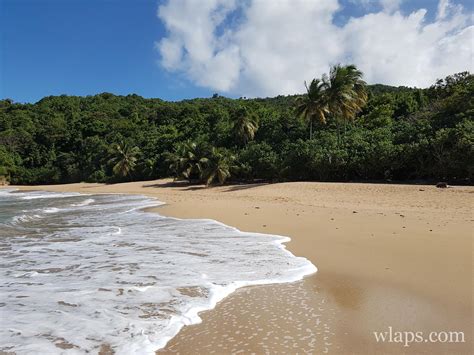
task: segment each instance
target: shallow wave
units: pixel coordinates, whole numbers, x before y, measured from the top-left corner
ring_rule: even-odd
[[[55,193],[51,192],[45,193],[38,193],[37,192],[30,194],[24,193],[22,193],[27,195],[19,197],[24,200],[47,199],[58,198],[63,198],[72,197],[80,195],[81,194],[75,193]]]
[[[40,219],[44,218],[47,216],[45,215],[57,213],[62,210],[61,209],[54,207],[45,207],[47,208],[42,208],[30,210],[23,210],[21,211],[25,213],[24,214],[18,215],[13,216],[11,219],[11,223],[15,225],[34,221]]]
[[[6,267],[0,269],[3,319],[0,325],[0,349],[24,353],[63,353],[57,344],[68,344],[75,353],[97,352],[101,344],[109,344],[117,354],[150,354],[162,347],[186,325],[200,322],[199,312],[215,307],[216,303],[242,286],[296,281],[316,271],[316,267],[304,258],[295,257],[283,246],[290,238],[254,233],[245,233],[213,220],[180,220],[142,211],[144,207],[162,204],[155,200],[141,196],[125,195],[94,195],[84,200],[84,196],[75,194],[54,202],[40,198],[16,200],[15,211],[33,207],[32,211],[54,209],[54,213],[44,213],[42,218],[17,221],[23,226],[28,226],[30,233],[27,238],[20,228],[17,234],[4,235],[2,240],[6,246],[0,253]],[[1,195],[0,206],[11,206],[8,195]]]
[[[60,211],[60,209],[55,207],[49,207],[51,208],[47,208],[43,209],[43,212],[46,213],[56,213]]]
[[[18,189],[10,188],[2,188],[4,187],[0,188],[0,195],[9,195],[13,192],[18,191]]]
[[[17,224],[23,222],[27,222],[42,218],[39,214],[24,214],[20,215],[14,216],[12,218],[12,222],[13,224]]]
[[[94,202],[95,202],[95,200],[91,198],[89,199],[87,199],[79,203],[71,204],[71,206],[76,207],[81,207],[89,205]]]

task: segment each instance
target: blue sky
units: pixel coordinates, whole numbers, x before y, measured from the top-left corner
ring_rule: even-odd
[[[339,1],[339,9],[333,9],[338,0],[323,0],[327,7],[303,8],[312,1],[303,2],[298,11],[323,17],[327,15],[333,18],[324,26],[315,27],[316,42],[323,44],[325,39],[335,35],[333,44],[324,44],[325,56],[319,55],[321,48],[304,45],[305,37],[288,47],[293,52],[301,52],[294,60],[282,52],[277,42],[281,38],[272,37],[271,23],[286,23],[277,10],[272,8],[265,12],[265,25],[255,20],[256,7],[249,2],[224,6],[222,0],[209,0],[209,6],[202,5],[208,0],[177,1],[171,6],[168,1],[130,0],[1,0],[0,17],[1,52],[0,63],[0,98],[10,98],[18,102],[34,102],[47,95],[91,95],[103,92],[125,95],[134,93],[147,97],[157,97],[169,100],[211,96],[215,91],[227,96],[262,96],[291,93],[299,90],[299,84],[310,75],[317,75],[332,63],[346,60],[360,61],[369,74],[368,81],[385,81],[389,84],[398,84],[392,72],[378,73],[374,68],[375,64],[362,58],[356,49],[350,49],[350,37],[357,33],[358,39],[368,37],[366,27],[375,26],[368,14],[379,16],[382,22],[382,12],[394,19],[394,24],[405,20],[407,31],[412,31],[408,17],[422,7],[428,10],[423,20],[424,25],[437,21],[438,2],[434,0],[404,0],[396,10],[384,10],[383,0],[351,0]],[[459,36],[454,38],[467,54],[465,38],[471,36],[471,63],[464,61],[452,70],[472,68],[472,33],[469,20],[461,24],[460,20],[450,27],[446,24],[432,40],[439,42],[454,34]],[[446,64],[428,59],[431,64],[439,66],[438,72],[431,73],[420,72],[420,77],[429,80],[452,69]],[[260,55],[252,44],[252,28],[266,43],[267,51]],[[469,0],[450,2],[464,5],[463,15],[472,15],[472,6]],[[351,17],[365,19],[349,28],[344,34],[340,29],[346,28]],[[298,28],[292,34],[291,19],[288,19],[288,38],[293,38]],[[282,79],[270,86],[266,75]],[[193,22],[208,23],[199,32]],[[379,46],[379,51],[387,53],[392,49]],[[216,13],[222,14],[222,19],[215,22]],[[375,58],[381,56],[376,52],[368,54]],[[276,2],[265,2],[267,9]],[[298,57],[308,58],[302,65]],[[406,78],[411,78],[415,74],[406,72]],[[286,68],[301,67],[301,71]],[[424,42],[428,39],[413,37]],[[462,16],[453,12],[450,16]],[[161,5],[160,16],[156,13]]]

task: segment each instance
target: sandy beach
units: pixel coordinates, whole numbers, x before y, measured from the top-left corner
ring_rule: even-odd
[[[309,182],[270,184],[236,185],[209,188],[172,183],[172,179],[109,185],[84,183],[64,185],[17,187],[31,190],[70,191],[86,193],[119,193],[142,194],[155,197],[168,204],[150,209],[163,215],[184,218],[211,218],[243,230],[289,236],[293,240],[286,246],[294,255],[307,257],[319,268],[317,273],[297,283],[242,288],[219,303],[215,309],[202,314],[203,323],[184,328],[160,353],[202,354],[253,353],[267,353],[402,354],[472,354],[473,254],[474,187],[456,187],[441,189],[426,185],[401,185]],[[465,342],[422,341],[418,343],[376,342],[373,332],[385,332],[390,328],[394,331],[422,332],[426,339],[431,332],[464,332]]]

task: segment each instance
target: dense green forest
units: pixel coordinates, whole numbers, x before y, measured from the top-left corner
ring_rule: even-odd
[[[34,104],[15,103],[7,99],[0,101],[0,175],[6,176],[14,184],[67,183],[72,182],[110,182],[151,179],[170,176],[209,183],[264,180],[271,181],[315,180],[320,181],[376,181],[446,180],[452,183],[472,183],[474,174],[474,77],[466,72],[453,75],[437,82],[427,89],[373,85],[365,86],[360,73],[352,66],[332,68],[330,73],[307,84],[307,94],[253,99],[229,99],[216,94],[211,98],[167,102],[159,99],[145,99],[137,95],[119,96],[107,93],[87,97],[65,96],[48,96]]]

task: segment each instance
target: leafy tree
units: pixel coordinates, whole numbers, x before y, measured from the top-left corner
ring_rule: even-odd
[[[329,110],[337,123],[342,120],[345,128],[347,123],[355,119],[356,114],[360,112],[366,104],[368,97],[365,81],[362,80],[363,73],[353,65],[342,66],[340,65],[334,65],[330,71],[329,76],[324,75],[322,80],[324,84]]]
[[[169,164],[169,169],[177,179],[198,180],[201,178],[205,165],[208,161],[206,154],[207,147],[203,144],[199,144],[192,141],[188,141],[178,144],[174,152],[167,154],[166,159]]]
[[[326,84],[322,81],[318,79],[313,79],[309,86],[305,83],[307,93],[296,100],[296,111],[298,116],[303,117],[309,124],[310,130],[309,139],[312,139],[313,133],[313,124],[316,120],[322,123],[326,123],[326,116],[329,112],[328,103],[328,98],[326,90]]]
[[[205,163],[205,168],[202,172],[201,177],[205,182],[207,186],[211,185],[216,179],[220,185],[224,184],[226,180],[230,178],[232,169],[236,169],[235,160],[237,159],[229,151],[223,148],[218,148],[212,147],[208,158],[203,159],[204,165]]]
[[[123,143],[117,144],[113,144],[111,148],[111,157],[109,161],[113,166],[112,170],[115,175],[120,178],[131,177],[131,172],[135,169],[137,157],[140,153],[139,147],[132,147],[127,143]]]
[[[213,175],[212,183],[220,182],[218,178],[250,180],[380,180],[445,179],[452,183],[472,183],[474,175],[474,76],[466,72],[449,76],[427,89],[373,85],[366,86],[359,71],[353,66],[337,66],[330,68],[329,74],[309,83],[305,94],[249,99],[231,99],[223,97],[166,102],[159,99],[146,99],[136,95],[118,96],[108,93],[84,97],[60,95],[46,97],[33,104],[16,103],[8,99],[0,100],[0,166],[14,184],[64,183],[85,181],[94,182],[111,182],[121,180],[141,180],[170,176],[204,182]],[[344,139],[340,140],[340,126],[344,121]]]
[[[250,141],[253,140],[258,129],[258,117],[254,114],[250,112],[244,105],[237,110],[235,112],[232,117],[233,123],[233,133],[237,140],[245,145]]]
[[[264,142],[260,143],[253,142],[248,145],[240,152],[239,159],[240,163],[245,167],[246,167],[244,176],[249,179],[258,179],[256,178],[271,180],[277,179],[279,175],[279,156],[272,148],[270,144]]]

